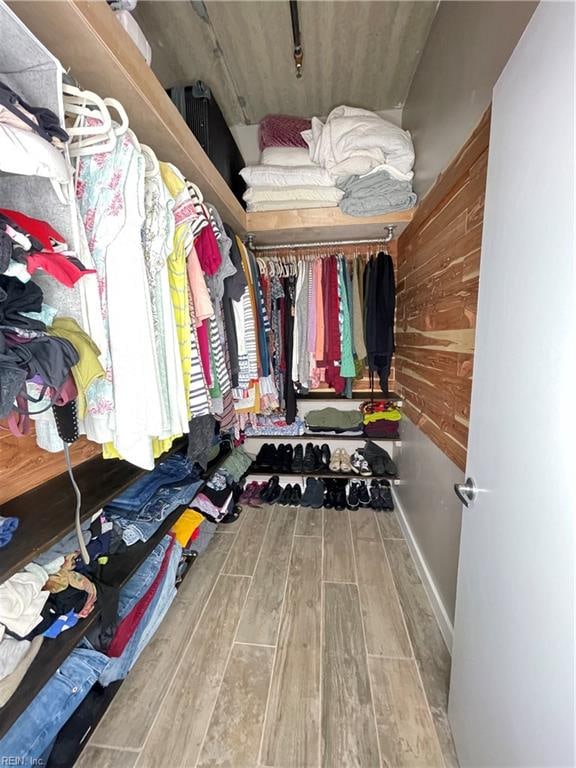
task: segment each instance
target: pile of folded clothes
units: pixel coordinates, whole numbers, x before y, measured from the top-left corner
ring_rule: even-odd
[[[249,212],[312,208],[336,207],[344,195],[343,191],[337,188],[332,175],[310,159],[309,152],[301,133],[310,128],[310,120],[282,115],[269,115],[261,121],[259,128],[259,138],[261,153],[260,164],[244,168],[240,173],[248,188],[243,196]]]
[[[259,125],[260,164],[243,168],[241,174],[248,188],[243,196],[249,212],[294,209],[339,207],[346,214],[356,216],[373,216],[413,208],[417,199],[412,189],[414,150],[410,134],[373,112],[343,105],[332,110],[325,122],[315,117],[311,120],[283,115],[267,115]]]
[[[352,410],[343,410],[331,407],[309,411],[305,416],[307,432],[311,433],[328,435],[332,434],[356,436],[363,435],[373,439],[399,439],[399,424],[402,417],[401,413],[392,402],[384,400],[379,401],[366,401],[360,404],[358,409]]]
[[[277,414],[266,415],[262,414],[248,414],[248,418],[242,430],[245,437],[253,437],[275,435],[297,436],[305,433],[306,426],[303,419],[297,416],[292,423],[288,424],[285,415]]]

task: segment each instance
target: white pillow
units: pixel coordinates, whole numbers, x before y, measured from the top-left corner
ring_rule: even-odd
[[[282,186],[306,186],[310,185],[332,187],[334,186],[334,180],[328,171],[318,166],[281,166],[257,165],[247,167],[240,171],[240,174],[248,186]]]
[[[300,147],[268,147],[263,150],[261,154],[261,164],[276,166],[312,166],[316,165],[311,161],[308,148]]]
[[[7,173],[23,175],[34,175],[48,178],[66,185],[71,179],[71,168],[63,153],[36,133],[15,128],[6,124],[0,123],[0,171]]]

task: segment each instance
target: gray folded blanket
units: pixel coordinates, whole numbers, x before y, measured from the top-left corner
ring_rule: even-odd
[[[416,204],[417,196],[412,190],[411,182],[397,180],[386,171],[379,171],[365,176],[352,176],[338,186],[345,194],[339,205],[343,213],[355,216],[373,216],[411,208]]]

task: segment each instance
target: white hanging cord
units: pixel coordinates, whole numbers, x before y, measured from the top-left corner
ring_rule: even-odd
[[[81,505],[81,492],[75,480],[68,445],[65,441],[64,446],[64,450],[67,467],[67,469],[76,498],[75,519],[75,527],[79,545],[80,552],[83,560],[86,565],[90,563],[90,557],[87,551],[82,532],[80,515]]]

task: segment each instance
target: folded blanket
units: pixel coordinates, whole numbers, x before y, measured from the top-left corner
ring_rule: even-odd
[[[311,129],[302,134],[310,149],[310,158],[316,163],[328,170],[335,178],[344,179],[352,175],[362,175],[376,169],[389,171],[392,175],[401,180],[409,181],[413,178],[414,151],[410,134],[368,110],[344,106],[340,106],[330,113],[324,124],[317,118],[313,118]]]
[[[247,212],[259,212],[281,210],[313,209],[320,208],[335,208],[339,204],[333,201],[319,200],[315,201],[307,200],[285,200],[283,201],[274,201],[251,203],[247,203]]]
[[[239,172],[248,186],[272,186],[276,187],[297,186],[315,186],[334,187],[334,181],[331,175],[324,169],[317,166],[276,166],[257,165],[246,167]]]
[[[261,120],[259,127],[259,140],[260,150],[273,146],[296,147],[306,147],[306,144],[301,135],[301,132],[310,128],[311,123],[309,119],[277,114],[270,114]]]
[[[268,147],[262,150],[261,157],[261,164],[265,165],[296,166],[313,166],[315,165],[310,158],[308,147]]]
[[[344,183],[340,185],[340,189],[344,191],[344,196],[340,203],[340,209],[346,214],[356,216],[374,216],[400,210],[412,208],[416,203],[417,197],[413,192],[411,182],[398,180],[385,171],[375,171],[363,176],[352,176]]]
[[[344,197],[344,191],[335,187],[321,187],[310,185],[284,187],[260,186],[249,187],[244,194],[243,199],[247,202],[251,203],[272,202],[289,202],[294,200],[303,201],[312,201],[333,202],[336,204]]]

